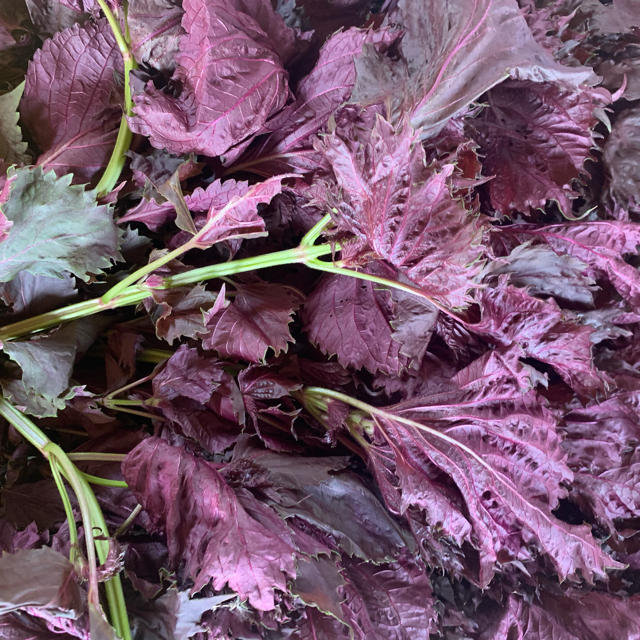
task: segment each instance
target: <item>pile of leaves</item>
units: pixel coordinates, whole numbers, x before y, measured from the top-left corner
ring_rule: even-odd
[[[0,636],[10,639],[369,640],[628,640],[640,637],[640,6],[632,0],[128,0],[15,0],[0,6],[0,388]]]

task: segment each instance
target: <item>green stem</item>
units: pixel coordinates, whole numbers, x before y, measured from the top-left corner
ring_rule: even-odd
[[[115,145],[106,167],[95,189],[97,196],[101,197],[111,192],[115,187],[124,167],[126,160],[126,154],[130,148],[132,137],[132,133],[129,127],[126,117],[123,113],[121,120]]]
[[[89,485],[64,451],[47,437],[32,421],[4,398],[0,397],[0,414],[26,439],[37,448],[46,459],[53,462],[74,491],[79,507],[84,529],[89,577],[89,601],[99,607],[99,600],[96,553],[101,563],[105,562],[109,552],[108,531],[104,517],[94,494]],[[125,640],[132,640],[120,576],[116,575],[104,584],[112,622],[118,634]],[[101,533],[97,536],[93,533],[96,528]]]
[[[52,457],[49,462],[53,478],[61,498],[63,505],[69,529],[70,544],[69,559],[72,564],[76,565],[79,561],[79,544],[77,528],[70,499],[60,472],[58,462]]]
[[[311,247],[298,247],[253,257],[216,264],[194,269],[166,278],[153,289],[143,284],[129,287],[107,303],[101,298],[96,298],[64,307],[0,327],[0,341],[10,341],[25,335],[45,330],[69,321],[125,306],[137,304],[151,295],[154,290],[164,290],[196,283],[206,280],[239,273],[295,263],[304,263],[311,259],[332,253],[332,247],[327,244]]]
[[[120,176],[126,160],[126,154],[130,147],[132,137],[132,133],[128,125],[127,116],[131,116],[133,106],[130,81],[130,72],[138,66],[131,52],[128,42],[128,38],[123,35],[118,21],[105,0],[97,0],[109,24],[123,59],[124,71],[124,109],[115,145],[108,163],[102,176],[96,187],[98,196],[102,196],[110,192],[115,186]],[[124,22],[125,32],[128,37],[128,27],[125,8]]]
[[[312,246],[329,225],[332,221],[331,214],[328,213],[306,233],[300,241],[299,246]]]
[[[68,453],[67,456],[70,460],[80,462],[89,462],[93,461],[104,462],[122,462],[125,458],[127,454],[111,453],[85,452],[76,452],[74,453]]]
[[[97,476],[80,471],[79,470],[79,474],[88,482],[95,485],[111,487],[124,488],[128,488],[128,484],[124,481],[114,480]]]
[[[161,257],[138,269],[124,278],[106,292],[101,299],[103,304],[107,304],[112,300],[127,290],[130,286],[135,284],[149,274],[185,253],[193,247],[189,240],[188,242]]]

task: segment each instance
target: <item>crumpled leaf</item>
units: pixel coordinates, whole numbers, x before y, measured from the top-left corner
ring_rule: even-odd
[[[27,143],[23,141],[22,131],[18,123],[19,116],[18,107],[24,88],[24,83],[22,83],[6,94],[0,96],[0,162],[3,161],[7,165],[15,163],[29,163],[30,157],[27,151]]]
[[[24,127],[40,152],[38,164],[61,175],[73,173],[75,182],[90,182],[107,163],[114,145],[123,109],[117,101],[121,99],[116,74],[122,73],[122,58],[106,18],[72,27],[56,34],[52,39],[47,40],[29,65],[20,111]]]
[[[539,240],[544,242],[560,255],[564,254],[577,258],[590,266],[596,274],[605,276],[625,300],[634,307],[640,304],[640,274],[637,268],[624,261],[624,255],[637,254],[640,243],[640,228],[637,224],[611,220],[597,220],[599,221],[552,225],[538,227],[531,225],[514,225],[504,229],[507,235],[516,238],[521,242],[528,240]]]
[[[472,265],[481,255],[481,225],[465,208],[464,203],[451,196],[448,180],[454,169],[453,165],[445,165],[440,172],[426,172],[424,166],[424,152],[414,132],[408,126],[398,132],[382,117],[378,117],[366,140],[350,137],[347,132],[337,132],[323,138],[320,147],[331,166],[342,192],[342,198],[335,198],[335,217],[340,226],[352,232],[380,258],[388,261],[429,296],[450,307],[462,307],[469,303],[468,292],[473,285],[477,267]]]
[[[507,285],[504,277],[496,286],[479,291],[478,296],[482,317],[480,322],[469,326],[474,332],[485,335],[495,342],[507,348],[514,346],[519,353],[549,364],[578,392],[587,394],[604,386],[606,378],[595,369],[591,349],[591,327],[579,324],[576,317],[560,309],[553,299],[542,300],[529,295],[526,290]]]
[[[287,76],[278,56],[253,13],[259,5],[252,8],[231,0],[184,0],[182,26],[186,33],[180,40],[176,71],[173,79],[182,86],[179,96],[175,98],[155,88],[152,82],[148,82],[144,90],[134,96],[134,115],[129,120],[132,131],[148,136],[154,147],[164,148],[174,153],[199,153],[210,156],[219,156],[262,131],[268,118],[284,106],[288,96]],[[261,2],[258,8],[265,10],[265,3]]]
[[[637,186],[640,180],[640,108],[629,108],[615,121],[611,133],[604,144],[603,158],[608,178],[607,190],[609,196],[617,206],[623,210],[629,209],[636,212],[640,212],[640,196]]]
[[[304,300],[302,294],[293,287],[265,282],[253,282],[249,283],[233,283],[237,291],[230,305],[207,318],[206,332],[202,334],[202,344],[205,349],[215,350],[223,357],[238,358],[253,362],[263,362],[268,348],[273,349],[275,355],[287,350],[288,343],[293,341],[289,328],[294,313]]]
[[[640,624],[637,616],[638,596],[619,598],[607,593],[594,591],[587,593],[572,593],[568,596],[555,594],[544,594],[530,603],[514,594],[509,597],[504,613],[493,625],[479,636],[480,640],[547,640],[551,638],[555,640],[618,640],[622,638],[634,640],[640,636]]]
[[[347,581],[345,589],[346,598],[343,606],[350,614],[348,619],[355,629],[358,637],[376,640],[429,640],[430,634],[434,629],[437,616],[429,578],[419,564],[407,558],[402,558],[390,564],[375,565],[371,563],[352,561],[346,561],[344,574]]]
[[[563,454],[552,416],[527,409],[518,392],[504,388],[513,399],[510,404],[493,396],[494,387],[478,376],[479,391],[465,390],[470,381],[458,392],[419,398],[386,408],[372,408],[367,455],[388,509],[402,516],[417,508],[423,511],[432,537],[444,536],[460,547],[466,542],[479,550],[478,574],[467,576],[482,586],[489,584],[500,563],[508,559],[530,562],[535,549],[550,559],[561,580],[581,576],[588,581],[605,574],[605,569],[623,566],[607,555],[593,538],[588,526],[573,526],[558,520],[551,512],[565,492],[562,485],[571,479],[571,473],[563,461]],[[474,565],[468,562],[467,571]]]
[[[53,172],[44,173],[41,167],[16,169],[15,178],[11,181],[9,198],[2,206],[2,211],[12,225],[7,236],[0,244],[0,282],[7,282],[24,270],[35,275],[62,278],[69,272],[86,281],[90,280],[90,274],[102,274],[102,268],[109,267],[118,257],[118,232],[108,205],[97,205],[95,192],[87,191],[78,186],[71,186],[71,174],[57,179]]]
[[[23,0],[4,2],[0,6],[0,84],[5,92],[18,85],[24,78],[27,63],[31,58],[39,43],[30,24],[27,8]]]
[[[217,359],[203,355],[195,349],[182,344],[154,377],[153,384],[154,400],[171,426],[171,430],[197,442],[207,451],[223,451],[236,441],[240,435],[241,429],[239,425],[244,423],[244,409],[242,397],[237,385],[231,374],[225,371],[225,363]]]
[[[494,177],[489,181],[489,192],[492,205],[499,214],[508,215],[515,211],[527,212],[532,208],[543,208],[548,201],[555,200],[561,211],[567,214],[571,212],[571,201],[579,195],[572,187],[572,181],[585,172],[584,165],[595,145],[593,129],[598,122],[597,111],[611,101],[610,93],[601,88],[571,92],[563,91],[557,84],[507,81],[490,91],[487,96],[488,107],[471,123],[484,156],[483,174]]]
[[[179,41],[184,32],[181,26],[183,12],[179,2],[175,0],[128,0],[127,23],[129,29],[131,50],[138,63],[142,63],[160,71],[173,72],[177,55],[179,51]]]
[[[170,558],[173,563],[185,561],[185,573],[195,581],[191,593],[196,593],[211,581],[213,588],[219,590],[227,584],[254,607],[262,611],[274,609],[274,589],[285,591],[287,577],[295,577],[294,547],[290,538],[282,528],[275,530],[258,513],[248,513],[212,464],[158,438],[152,437],[141,442],[127,457],[123,463],[123,473],[127,483],[151,519],[155,528],[166,534]]]
[[[385,23],[405,30],[400,47],[402,56],[399,60],[378,55],[371,48],[356,61],[357,79],[351,101],[361,104],[392,103],[397,114],[409,111],[412,125],[424,139],[436,135],[448,119],[462,111],[482,94],[508,77],[523,80],[554,82],[569,88],[597,81],[589,67],[566,67],[560,64],[534,40],[515,0],[450,0],[425,3],[420,0],[399,0],[394,11],[386,16]]]
[[[185,337],[195,338],[197,334],[205,331],[206,315],[224,304],[224,292],[220,300],[220,295],[207,290],[204,286],[199,284],[192,287],[180,287],[172,289],[154,291],[152,298],[148,298],[143,302],[156,328],[156,335],[172,345],[176,338]]]
[[[375,31],[352,28],[334,33],[325,43],[319,53],[317,62],[311,72],[303,78],[296,89],[296,99],[277,116],[274,124],[274,131],[268,135],[262,143],[252,149],[240,162],[241,167],[247,166],[255,173],[268,175],[294,169],[303,171],[316,170],[319,157],[312,145],[312,136],[325,127],[331,115],[350,97],[356,79],[355,60],[366,44],[384,48],[397,38],[397,33],[386,30]],[[282,126],[275,126],[282,121]]]
[[[420,361],[426,349],[435,323],[437,310],[426,301],[403,292],[391,292],[371,282],[339,275],[329,275],[321,279],[305,302],[303,315],[306,331],[310,340],[328,355],[335,354],[341,364],[359,369],[365,368],[372,373],[380,372],[397,375],[410,366],[413,360]]]
[[[567,462],[575,473],[575,478],[572,484],[572,498],[595,514],[599,521],[614,531],[614,520],[640,517],[640,460],[635,444],[638,438],[638,418],[640,411],[640,398],[637,392],[618,393],[605,401],[585,408],[572,411],[565,416],[563,423],[564,447],[568,455]]]
[[[89,15],[86,11],[84,6],[79,6],[72,2],[67,2],[59,0],[25,0],[26,5],[32,22],[41,38],[44,36],[50,37],[63,30],[72,26],[76,23],[81,23],[88,19]]]

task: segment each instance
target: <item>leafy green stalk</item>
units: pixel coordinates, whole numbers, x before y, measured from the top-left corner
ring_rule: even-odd
[[[159,283],[151,287],[143,283],[128,287],[106,303],[102,297],[70,305],[23,320],[0,327],[0,342],[16,339],[22,336],[51,328],[65,322],[92,315],[108,310],[137,304],[152,295],[153,291],[169,289],[196,283],[224,276],[266,268],[296,263],[304,263],[318,256],[330,254],[333,248],[329,244],[309,247],[298,247],[253,257],[206,266],[165,278]],[[141,272],[148,273],[147,265],[133,274],[137,281]]]

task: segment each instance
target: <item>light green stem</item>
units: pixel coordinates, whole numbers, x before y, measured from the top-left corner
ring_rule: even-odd
[[[77,528],[70,499],[60,472],[56,458],[50,457],[49,462],[53,478],[63,503],[63,505],[69,529],[70,546],[69,555],[69,559],[72,564],[76,565],[79,559],[79,544]]]
[[[107,291],[101,298],[103,304],[108,304],[109,302],[123,293],[131,286],[138,282],[147,275],[182,255],[192,248],[190,241],[131,273]]]
[[[109,462],[122,462],[125,458],[127,454],[90,452],[76,452],[74,453],[68,453],[67,456],[71,461],[86,462],[90,461]]]
[[[70,485],[76,495],[84,529],[89,576],[89,599],[92,604],[99,605],[96,553],[101,563],[105,562],[109,553],[108,531],[104,517],[94,494],[89,485],[64,451],[47,437],[33,422],[4,398],[0,397],[0,414],[26,439],[37,448],[47,460],[52,461]],[[131,640],[131,634],[120,576],[117,575],[105,582],[105,588],[112,624],[123,640]],[[97,537],[94,532],[96,528],[100,532]]]
[[[95,485],[111,487],[124,488],[128,488],[127,482],[123,481],[115,480],[101,477],[90,474],[80,471],[80,475],[88,482]]]
[[[164,279],[157,287],[151,288],[143,284],[130,286],[114,298],[105,303],[102,298],[96,298],[64,307],[0,327],[0,341],[9,341],[38,331],[42,331],[66,322],[116,308],[137,304],[146,298],[151,296],[154,290],[165,290],[224,276],[293,263],[303,263],[318,256],[330,254],[332,249],[329,244],[309,247],[298,247],[268,254],[221,263],[190,270]]]
[[[115,186],[120,176],[126,160],[126,154],[130,147],[132,137],[132,133],[128,126],[127,117],[132,115],[133,106],[130,81],[130,72],[138,66],[131,52],[128,42],[128,38],[123,35],[119,23],[105,0],[97,0],[109,24],[123,59],[124,73],[124,109],[115,145],[108,163],[102,176],[96,187],[98,196],[102,196],[110,192]],[[125,8],[124,17],[125,33],[128,34],[128,27]]]

